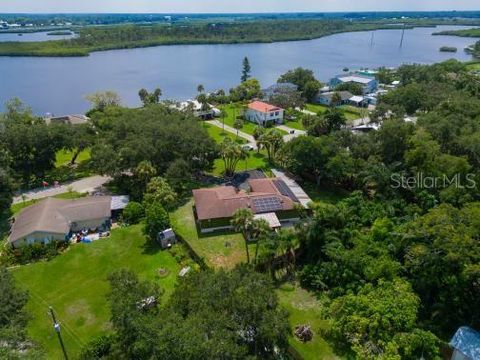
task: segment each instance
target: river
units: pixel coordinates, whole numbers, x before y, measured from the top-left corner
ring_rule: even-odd
[[[372,42],[372,32],[342,33],[314,40],[263,44],[201,45],[181,45],[108,51],[93,53],[88,57],[64,58],[0,57],[0,104],[14,97],[18,97],[30,106],[36,114],[52,113],[56,115],[85,112],[90,107],[84,96],[95,91],[113,90],[119,93],[124,104],[130,106],[138,106],[138,90],[143,87],[150,89],[161,87],[164,98],[180,100],[195,96],[197,84],[203,84],[207,91],[223,88],[227,90],[240,82],[242,58],[249,57],[252,68],[252,75],[260,80],[263,87],[272,84],[282,73],[299,66],[312,69],[320,80],[326,81],[346,67],[351,69],[399,66],[405,63],[433,63],[449,59],[468,60],[472,58],[462,50],[477,39],[448,36],[430,36],[434,32],[461,27],[441,26],[436,28],[417,28],[405,31],[403,44],[400,48],[401,30],[375,30]],[[438,50],[442,46],[453,46],[458,48],[458,53],[443,53]]]
[[[76,36],[72,33],[69,35],[48,35],[48,33],[54,32],[59,30],[52,30],[50,31],[41,32],[25,33],[0,33],[0,42],[9,42],[7,41],[14,42],[40,42],[54,40],[59,40],[68,39]],[[65,31],[64,29],[60,31]]]

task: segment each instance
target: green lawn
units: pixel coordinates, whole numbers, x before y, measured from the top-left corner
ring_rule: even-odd
[[[259,169],[263,170],[266,174],[270,173],[272,167],[268,161],[267,157],[264,150],[260,151],[259,154],[256,150],[248,151],[248,156],[246,160],[242,160],[238,163],[236,171],[239,172],[249,170]],[[225,169],[223,159],[216,159],[214,163],[214,167],[213,171],[212,171],[214,175],[223,175]]]
[[[322,306],[313,294],[297,286],[290,284],[285,284],[277,290],[280,299],[280,303],[289,313],[289,319],[293,334],[295,326],[300,325],[310,325],[313,332],[313,338],[310,342],[304,343],[298,340],[294,335],[290,336],[289,341],[290,345],[302,356],[304,360],[313,360],[320,359],[324,360],[339,359],[335,354],[332,348],[322,336],[321,332],[328,329],[328,321],[323,319],[321,314]]]
[[[69,164],[73,156],[74,152],[69,150],[61,150],[56,153],[56,160],[55,167],[60,167]],[[86,150],[81,151],[76,160],[76,163],[79,164],[90,159],[90,149],[86,149]]]
[[[253,150],[248,152],[248,158],[239,162],[237,167],[237,171],[240,171],[256,169],[261,169],[268,173],[270,172],[271,166],[268,161],[264,150],[259,153]],[[207,130],[209,134],[217,143],[221,143],[225,137],[228,137],[240,144],[246,144],[245,140],[241,138],[237,138],[234,134],[227,132],[223,132],[223,130],[213,125],[205,124]],[[213,174],[216,175],[222,175],[225,171],[224,164],[222,159],[216,159],[214,163]]]
[[[243,238],[241,234],[230,232],[216,232],[212,234],[205,235],[205,234],[198,233],[192,208],[193,204],[193,200],[190,201],[172,213],[171,214],[171,220],[173,228],[177,234],[181,236],[193,249],[197,254],[205,260],[207,266],[215,268],[232,268],[237,264],[246,260],[246,256]],[[254,254],[254,246],[250,246],[250,253]]]
[[[214,125],[212,125],[205,123],[204,125],[207,130],[208,134],[219,144],[227,137],[236,142],[240,144],[244,144],[248,141],[240,137],[236,137],[236,135],[226,131],[225,132],[220,128]]]
[[[225,121],[225,125],[234,126],[235,118],[239,118],[242,110],[242,104],[233,104],[231,105],[224,105],[219,107],[220,109],[226,111],[227,115],[223,121],[222,117],[217,120],[221,122]],[[243,121],[244,127],[240,130],[246,133],[252,135],[257,125],[251,122]]]
[[[107,275],[113,271],[122,268],[131,269],[144,279],[156,280],[165,291],[164,297],[168,297],[173,290],[180,267],[169,253],[160,250],[156,245],[146,246],[146,240],[141,231],[141,224],[113,230],[110,238],[100,240],[90,244],[74,244],[67,251],[48,262],[41,262],[13,269],[12,271],[19,284],[29,291],[30,297],[27,309],[33,317],[29,324],[28,330],[31,337],[47,350],[47,358],[54,359],[62,358],[56,334],[53,330],[51,320],[47,312],[50,305],[54,308],[61,326],[66,348],[71,358],[76,358],[82,346],[94,337],[109,329],[109,308],[105,296],[108,292]],[[158,268],[164,268],[170,271],[169,275],[160,279],[157,275]]]
[[[323,105],[309,103],[305,105],[305,109],[309,111],[313,112],[317,114],[319,113],[323,113],[327,111],[328,107]]]
[[[296,120],[286,120],[285,122],[285,126],[295,129],[300,130],[305,130],[301,120],[301,116],[298,116]]]
[[[345,105],[338,108],[342,109],[347,120],[348,121],[355,120],[359,118],[361,118],[361,113],[360,109],[351,106]],[[306,104],[306,110],[312,111],[313,112],[317,114],[319,113],[323,114],[328,108],[327,106],[316,104]]]
[[[467,65],[467,67],[469,70],[480,71],[480,62],[472,62]]]
[[[15,204],[14,203],[11,207],[12,216],[16,214],[26,207],[27,207],[41,200],[34,199],[32,200],[25,201]],[[55,198],[66,199],[73,199],[83,197],[87,195],[87,193],[80,193],[72,191],[73,192],[68,192],[54,196]]]

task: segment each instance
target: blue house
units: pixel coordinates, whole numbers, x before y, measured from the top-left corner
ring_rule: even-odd
[[[338,75],[330,80],[329,86],[333,89],[342,84],[351,83],[358,84],[362,87],[364,95],[370,93],[372,93],[376,91],[378,87],[378,82],[375,78],[363,75],[353,73],[349,73],[351,74]]]
[[[453,349],[452,360],[480,360],[480,333],[467,326],[464,326],[459,328],[451,340],[449,344]]]

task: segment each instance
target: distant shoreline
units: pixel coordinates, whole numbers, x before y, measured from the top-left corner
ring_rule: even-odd
[[[268,43],[312,40],[341,33],[397,29],[412,29],[418,27],[435,27],[439,25],[465,26],[464,22],[460,24],[453,21],[441,20],[434,21],[430,20],[412,22],[408,24],[400,23],[387,19],[388,21],[380,23],[372,22],[357,22],[321,20],[300,21],[296,20],[269,20],[230,24],[208,25],[175,26],[157,25],[142,26],[138,25],[120,25],[97,27],[86,27],[74,29],[80,35],[74,39],[36,42],[0,42],[0,56],[21,57],[76,57],[89,56],[92,52],[176,45],[203,45]]]

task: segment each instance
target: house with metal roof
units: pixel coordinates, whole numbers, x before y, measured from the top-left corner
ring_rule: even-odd
[[[282,124],[284,119],[284,109],[261,101],[252,101],[248,106],[245,112],[245,119],[248,121],[253,122],[261,126],[270,126],[278,124]]]
[[[14,218],[9,237],[7,241],[15,248],[36,243],[46,244],[55,241],[63,241],[68,240],[72,233],[88,230],[98,229],[100,231],[109,229],[111,222],[112,211],[117,211],[125,207],[128,202],[125,198],[121,198],[108,196],[90,196],[82,198],[67,200],[66,199],[48,198],[42,200],[35,204],[24,209]]]
[[[363,94],[371,93],[376,91],[378,87],[378,81],[373,77],[358,74],[354,73],[339,75],[331,79],[329,85],[331,88],[335,88],[340,85],[343,84],[353,83],[361,86],[363,90]]]
[[[193,190],[195,217],[202,233],[212,232],[218,230],[225,230],[232,229],[230,221],[237,210],[245,208],[251,210],[253,214],[268,221],[272,229],[291,224],[299,220],[299,208],[304,207],[288,184],[282,178],[264,178],[262,179],[254,179],[248,180],[249,189],[240,189],[233,186],[220,186],[212,188],[206,188]]]
[[[461,326],[457,331],[451,340],[449,344],[453,348],[452,360],[480,360],[480,333],[475,330],[471,328],[466,326]]]
[[[316,98],[316,102],[319,104],[327,106],[331,106],[332,105],[332,101],[335,94],[338,94],[340,98],[340,102],[338,105],[348,104],[350,99],[353,97],[353,94],[347,91],[340,91],[336,92],[333,92],[319,93]]]

